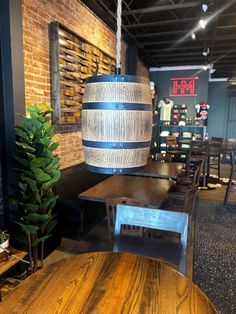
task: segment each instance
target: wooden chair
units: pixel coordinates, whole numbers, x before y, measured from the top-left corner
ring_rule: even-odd
[[[164,200],[161,207],[166,210],[181,212],[183,212],[187,213],[191,215],[193,210],[195,206],[198,195],[198,188],[197,186],[193,186],[184,191],[173,191],[169,192],[167,196]]]
[[[145,202],[125,197],[118,197],[120,198],[108,199],[107,198],[106,205],[106,210],[107,218],[108,230],[109,250],[112,250],[113,236],[115,222],[116,212],[116,208],[117,204],[125,204],[133,206],[137,206],[146,207],[146,206]],[[123,228],[125,229],[129,229],[129,227],[127,226]]]
[[[197,163],[196,164],[194,170],[190,172],[187,172],[184,176],[180,176],[177,178],[176,185],[173,186],[170,190],[170,192],[185,192],[192,187],[194,187],[194,186],[198,188],[199,186],[201,171],[201,166],[202,162],[200,161]]]
[[[185,274],[186,268],[186,256],[188,229],[189,215],[186,213],[169,211],[158,209],[153,209],[119,204],[117,205],[116,218],[114,233],[114,238],[113,251],[117,252],[121,251],[139,254],[145,256],[162,259],[173,264],[178,264],[180,273]],[[148,228],[174,232],[180,234],[180,243],[162,241],[158,239],[133,236],[126,235],[122,235],[121,230],[121,226],[126,224],[146,228]]]
[[[172,156],[170,154],[164,153],[158,153],[160,154],[156,154],[155,159],[157,161],[167,162],[171,162],[172,160]]]
[[[208,141],[200,140],[192,140],[190,143],[190,149],[188,157],[187,165],[187,169],[190,170],[190,167],[192,163],[199,163],[201,160],[202,164],[202,170],[203,182],[203,186],[206,186],[207,176],[207,168],[208,148]]]
[[[223,138],[219,137],[212,137],[210,140],[210,144],[222,144],[223,142]]]
[[[218,142],[213,138],[209,144],[208,145],[208,150],[207,169],[207,174],[209,177],[210,173],[211,168],[212,169],[217,170],[218,178],[219,180],[220,178],[220,164],[222,148],[222,143]],[[223,139],[222,140],[223,142]]]
[[[236,139],[234,138],[230,138],[228,139],[223,143],[222,147],[223,159],[223,163],[226,163],[227,159],[227,156],[231,156],[231,152],[234,151],[236,151]]]
[[[234,178],[236,172],[235,159],[235,153],[233,152],[231,152],[231,169],[229,178],[229,182],[228,182],[225,195],[224,200],[224,206],[228,205],[229,195],[231,190],[232,184],[232,182]]]
[[[176,137],[172,135],[166,137],[166,152],[167,154],[175,157],[175,158],[179,158],[181,155],[185,155],[185,152],[181,150],[180,149],[178,144],[177,141]]]

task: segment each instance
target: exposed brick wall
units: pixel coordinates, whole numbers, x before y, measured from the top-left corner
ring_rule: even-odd
[[[100,48],[111,56],[115,56],[115,34],[100,20],[79,0],[23,0],[23,33],[24,55],[25,83],[25,89],[26,105],[44,102],[50,104],[50,74],[49,49],[48,26],[50,22],[57,21]],[[61,167],[64,168],[84,161],[84,158],[81,146],[81,133],[77,126],[65,127],[59,127],[56,134],[55,139],[59,141],[59,147],[58,152],[61,158]],[[122,42],[122,64],[125,65],[126,44]],[[139,63],[140,71],[144,73],[144,67]],[[122,71],[124,74],[124,67]]]

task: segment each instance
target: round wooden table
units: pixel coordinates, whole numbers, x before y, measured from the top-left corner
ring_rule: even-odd
[[[99,252],[79,255],[71,257],[48,266],[27,278],[13,291],[7,296],[0,306],[0,312],[5,314],[10,313],[43,313],[64,313],[69,314],[73,313],[102,314],[134,313],[139,314],[149,313],[160,314],[202,314],[217,313],[213,305],[202,291],[185,277],[164,263],[153,259],[125,253]]]

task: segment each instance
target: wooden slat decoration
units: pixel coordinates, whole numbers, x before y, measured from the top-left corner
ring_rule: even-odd
[[[82,101],[86,79],[92,75],[101,74],[114,74],[115,68],[115,59],[105,53],[87,41],[63,26],[57,22],[51,23],[49,28],[50,44],[50,58],[52,90],[53,121],[54,124],[80,124],[81,117]]]

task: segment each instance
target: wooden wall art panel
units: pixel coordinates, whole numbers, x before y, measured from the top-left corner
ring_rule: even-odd
[[[66,28],[57,22],[52,22],[49,27],[50,47],[51,86],[53,114],[53,124],[80,124],[81,117],[82,101],[86,79],[92,75],[101,74],[114,74],[115,68],[115,59],[111,57],[87,41]]]

